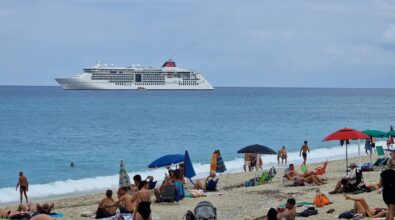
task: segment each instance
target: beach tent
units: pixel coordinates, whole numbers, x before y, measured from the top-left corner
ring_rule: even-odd
[[[238,153],[252,153],[257,154],[257,160],[255,164],[255,180],[256,182],[257,172],[257,171],[259,167],[259,159],[261,154],[273,155],[277,155],[277,152],[276,152],[272,149],[266,146],[261,145],[257,144],[253,144],[255,145],[250,145],[239,150]],[[256,186],[256,183],[255,184]]]
[[[119,182],[119,187],[129,187],[131,185],[130,178],[126,170],[126,168],[123,160],[121,160],[120,165]]]
[[[342,146],[345,142],[346,148],[346,171],[348,174],[348,150],[347,145],[349,144],[349,140],[353,140],[366,139],[370,138],[369,136],[364,133],[351,128],[344,128],[330,134],[322,140],[324,141],[339,140]],[[358,146],[359,162],[361,165],[360,145],[358,141]]]
[[[185,158],[185,155],[179,154],[170,154],[172,155],[167,155],[160,157],[152,162],[148,165],[148,168],[157,168],[169,166],[183,162]]]

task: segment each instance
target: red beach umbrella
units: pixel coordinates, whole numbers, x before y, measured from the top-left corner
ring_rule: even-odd
[[[370,137],[362,132],[356,130],[351,128],[344,128],[330,134],[322,140],[324,141],[339,140],[342,146],[344,142],[346,145],[346,171],[347,173],[348,159],[348,154],[347,145],[349,141],[349,140],[366,139],[370,138]]]

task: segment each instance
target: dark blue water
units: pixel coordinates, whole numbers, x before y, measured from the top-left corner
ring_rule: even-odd
[[[226,161],[239,157],[237,150],[247,145],[258,143],[277,148],[285,143],[289,150],[298,150],[304,139],[308,139],[312,148],[328,147],[334,143],[320,141],[327,134],[345,126],[360,129],[379,129],[386,130],[394,123],[395,89],[306,89],[284,88],[217,88],[212,91],[65,91],[58,87],[14,87],[2,86],[0,90],[0,188],[15,185],[18,171],[23,170],[29,177],[31,184],[49,183],[57,180],[76,179],[114,174],[118,171],[120,158],[126,160],[130,171],[146,170],[146,165],[158,156],[170,153],[182,153],[186,148],[195,162],[209,163],[211,151],[220,148]],[[77,165],[76,169],[69,169],[68,164],[72,161]]]

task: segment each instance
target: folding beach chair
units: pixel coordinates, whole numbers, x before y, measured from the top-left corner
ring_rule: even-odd
[[[206,185],[205,190],[208,191],[216,191],[217,189],[217,184],[219,180],[218,178],[215,180],[209,180]]]
[[[385,154],[384,150],[382,146],[376,146],[376,149],[378,157],[379,157],[373,165],[374,168],[381,170],[383,170],[386,165],[388,161],[388,159]]]
[[[177,193],[176,186],[174,185],[164,186],[164,190],[161,194],[160,199],[161,202],[169,202],[174,203],[176,200]]]

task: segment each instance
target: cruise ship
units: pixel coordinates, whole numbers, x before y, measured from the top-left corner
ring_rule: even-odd
[[[79,73],[70,78],[57,78],[55,79],[65,90],[92,90],[115,89],[127,89],[142,90],[146,89],[165,90],[169,89],[176,90],[212,90],[213,86],[203,77],[203,75],[197,72],[175,66],[177,65],[173,60],[169,59],[160,67],[142,67],[139,65],[133,65],[129,67],[114,67],[111,65],[103,64],[100,60],[93,66],[89,68],[84,68],[82,73]]]

